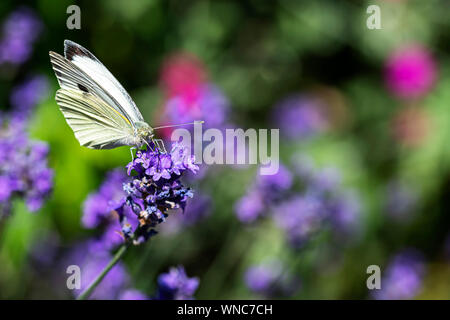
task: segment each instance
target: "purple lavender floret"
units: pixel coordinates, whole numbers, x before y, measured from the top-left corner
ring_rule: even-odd
[[[10,121],[7,123],[0,123],[0,214],[6,214],[10,212],[11,202],[14,197],[19,197],[24,198],[28,208],[31,212],[35,212],[41,208],[45,199],[50,195],[53,184],[53,171],[48,167],[47,160],[49,149],[47,143],[30,140],[26,134],[15,127],[14,122]]]
[[[158,300],[190,300],[194,299],[194,294],[198,287],[199,283],[198,278],[189,278],[187,275],[183,266],[178,266],[170,269],[168,273],[161,274],[158,278],[158,290],[156,298]]]
[[[170,153],[163,153],[156,148],[137,151],[135,159],[127,165],[127,172],[132,178],[130,182],[124,184],[123,188],[126,194],[126,198],[116,203],[114,210],[119,214],[123,234],[127,240],[133,238],[133,243],[138,244],[143,242],[156,233],[155,228],[158,224],[164,222],[169,210],[178,209],[184,210],[186,204],[186,200],[193,197],[193,191],[182,184],[180,179],[184,172],[189,171],[196,173],[199,167],[194,164],[194,157],[189,154],[186,148],[175,142]],[[136,230],[132,231],[129,221],[124,213],[127,207],[130,208],[139,221],[139,226]],[[131,176],[134,171],[135,175]]]
[[[373,291],[373,298],[381,300],[413,299],[417,294],[419,294],[422,287],[425,270],[424,260],[422,254],[412,249],[408,249],[396,254],[387,267],[381,282],[381,289]]]
[[[30,9],[26,7],[21,7],[8,16],[3,26],[2,35],[0,42],[0,63],[22,64],[30,58],[32,51],[32,47],[43,29],[42,23],[34,12]]]

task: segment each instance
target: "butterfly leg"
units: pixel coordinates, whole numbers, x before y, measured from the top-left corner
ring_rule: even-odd
[[[167,151],[166,151],[164,143],[162,139],[154,139],[155,144],[162,153],[167,153]]]
[[[130,150],[132,161],[134,161],[134,157],[133,150],[136,150],[137,148],[133,146],[134,147],[130,147]]]

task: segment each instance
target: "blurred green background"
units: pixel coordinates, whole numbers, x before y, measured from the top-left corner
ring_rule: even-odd
[[[344,186],[357,191],[361,208],[357,236],[341,243],[334,240],[326,232],[300,250],[289,247],[283,233],[271,219],[265,219],[249,225],[241,223],[235,213],[235,205],[251,186],[257,172],[255,165],[245,168],[223,167],[209,169],[206,177],[187,183],[211,198],[210,214],[198,223],[184,226],[176,232],[161,232],[148,243],[131,249],[123,261],[133,286],[150,296],[155,291],[157,275],[174,265],[183,264],[189,276],[197,276],[201,282],[195,296],[199,299],[243,299],[265,297],[249,289],[244,279],[247,268],[270,259],[279,260],[300,279],[301,287],[287,298],[302,299],[365,299],[371,297],[366,285],[368,265],[388,266],[391,257],[404,248],[413,248],[423,253],[426,267],[419,292],[410,298],[450,299],[449,227],[450,165],[450,26],[448,1],[339,1],[327,0],[305,1],[204,1],[121,0],[111,1],[60,1],[41,0],[26,4],[42,19],[43,31],[33,45],[31,58],[19,67],[1,67],[0,107],[8,111],[11,88],[18,84],[29,74],[42,74],[48,77],[50,84],[48,95],[34,110],[28,130],[32,138],[48,142],[50,146],[49,165],[55,172],[53,193],[42,209],[30,214],[20,199],[15,200],[12,214],[0,220],[0,299],[72,298],[63,281],[51,281],[52,275],[66,276],[64,268],[49,267],[43,270],[35,266],[33,254],[37,248],[58,246],[58,250],[68,251],[79,242],[96,234],[97,230],[86,230],[80,223],[83,203],[89,193],[96,191],[109,170],[126,165],[130,159],[128,148],[95,151],[80,147],[54,101],[54,94],[58,86],[49,61],[48,51],[63,52],[63,39],[70,39],[86,47],[102,61],[132,96],[147,122],[153,126],[163,124],[158,115],[166,99],[160,79],[163,65],[167,58],[179,52],[189,53],[202,63],[209,82],[220,88],[231,104],[227,120],[240,128],[277,128],[274,118],[277,102],[292,94],[312,94],[327,103],[327,129],[306,139],[286,139],[281,132],[280,153],[282,162],[288,164],[294,155],[301,153],[309,156],[318,168],[334,167],[339,170]],[[412,99],[397,98],[386,85],[386,62],[390,54],[407,43],[418,43],[432,54],[436,67],[436,81],[426,93]],[[385,213],[386,187],[394,180],[400,180],[415,191],[417,202],[404,219],[394,219]],[[371,30],[366,27],[367,8],[372,3],[381,7],[381,30]],[[66,8],[75,3],[81,8],[81,30],[68,30]],[[0,2],[0,17],[3,21],[21,5],[9,0]],[[409,117],[396,129],[396,120],[404,110],[420,110]]]

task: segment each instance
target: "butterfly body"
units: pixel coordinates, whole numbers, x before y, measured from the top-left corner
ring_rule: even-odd
[[[154,134],[153,133],[153,129],[146,122],[140,121],[135,123],[136,127],[134,135],[135,140],[133,145],[137,146],[139,148],[145,145],[145,143],[153,139]]]
[[[94,149],[110,149],[121,146],[141,147],[153,140],[153,128],[146,123],[132,99],[121,85],[102,63],[91,53],[81,46],[69,40],[64,40],[64,57],[54,52],[49,53],[51,62],[60,86],[55,98],[67,122],[74,132],[75,136],[81,145]]]

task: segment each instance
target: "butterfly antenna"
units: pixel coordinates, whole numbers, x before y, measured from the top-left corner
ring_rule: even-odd
[[[204,123],[204,121],[196,121],[187,123],[180,124],[170,125],[156,127],[152,128],[155,130],[156,129],[168,128],[173,127],[178,127],[187,125],[191,125],[200,124]]]

